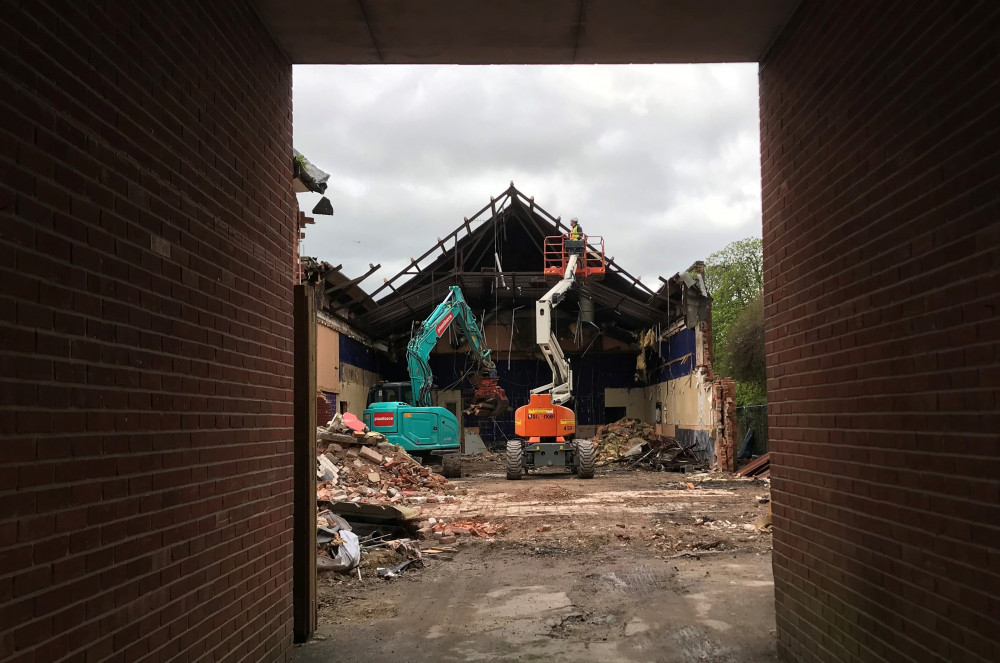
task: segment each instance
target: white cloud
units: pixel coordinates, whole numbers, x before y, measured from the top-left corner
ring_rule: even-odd
[[[663,65],[659,66],[487,66],[298,66],[294,73],[296,147],[330,175],[328,194],[337,213],[308,227],[303,253],[341,264],[350,276],[365,270],[369,262],[381,262],[384,268],[365,285],[371,288],[396,271],[489,202],[513,180],[518,188],[555,216],[579,217],[588,233],[604,235],[608,250],[625,268],[650,282],[675,272],[733,240],[760,233],[760,195],[756,65]],[[316,196],[300,195],[303,209],[310,211]]]

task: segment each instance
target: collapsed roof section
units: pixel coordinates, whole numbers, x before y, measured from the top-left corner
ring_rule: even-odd
[[[444,238],[439,238],[429,249],[367,296],[356,284],[376,270],[351,280],[324,262],[306,270],[307,278],[323,282],[328,297],[322,308],[376,339],[399,342],[409,337],[413,322],[423,320],[445,296],[452,285],[461,287],[472,308],[488,319],[524,306],[522,313],[533,318],[533,304],[552,286],[554,279],[543,274],[543,247],[545,237],[568,234],[569,226],[539,206],[512,185]],[[665,331],[687,317],[687,327],[704,318],[708,297],[697,275],[682,274],[664,280],[655,292],[608,256],[605,276],[581,280],[558,309],[561,316],[579,317],[614,338],[631,343],[638,332],[654,328]]]
[[[359,328],[359,318],[376,308],[375,301],[358,285],[365,279],[381,267],[378,265],[369,264],[369,270],[361,276],[352,279],[341,273],[342,265],[334,266],[327,262],[311,257],[302,257],[300,261],[302,268],[302,282],[317,285],[318,309],[331,317],[352,327]]]

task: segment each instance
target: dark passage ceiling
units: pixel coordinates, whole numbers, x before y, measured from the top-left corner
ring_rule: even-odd
[[[758,61],[800,0],[398,0],[251,0],[266,26],[295,64],[542,64],[748,62]]]

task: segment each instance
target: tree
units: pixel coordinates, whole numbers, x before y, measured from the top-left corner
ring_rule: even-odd
[[[762,291],[738,314],[729,327],[727,341],[729,357],[730,376],[739,383],[751,385],[759,392],[766,392],[766,362],[765,358],[763,302]]]
[[[742,363],[750,358],[760,359],[759,369],[763,368],[763,318],[762,299],[763,277],[762,240],[758,238],[746,238],[729,244],[721,250],[710,255],[706,261],[705,282],[712,296],[712,326],[714,338],[715,369],[720,374],[733,377],[737,383],[737,400],[740,405],[762,402],[767,398],[761,372],[755,373]],[[734,343],[732,337],[738,328],[739,334],[739,350]],[[758,339],[754,330],[761,331]],[[742,364],[737,368],[736,360]],[[759,327],[755,326],[759,319]]]

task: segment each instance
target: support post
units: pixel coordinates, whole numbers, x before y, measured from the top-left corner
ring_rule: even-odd
[[[294,318],[293,477],[293,633],[295,642],[305,642],[314,634],[317,626],[316,581],[316,380],[316,318],[314,288],[310,285],[295,285],[294,290]]]

